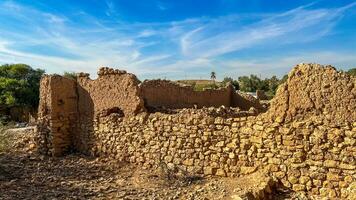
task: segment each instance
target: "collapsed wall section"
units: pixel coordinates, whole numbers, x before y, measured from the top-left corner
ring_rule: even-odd
[[[242,110],[249,110],[250,108],[254,108],[259,111],[261,112],[265,112],[266,110],[267,109],[263,107],[259,100],[254,97],[251,95],[245,93],[239,92],[235,92],[235,90],[232,94],[231,105],[233,107],[237,107],[241,109]]]
[[[232,86],[230,85],[225,88],[216,89],[209,89],[202,91],[196,91],[190,86],[182,86],[178,84],[171,81],[163,80],[145,80],[140,86],[144,100],[147,107],[162,107],[174,109],[187,108],[192,108],[195,106],[199,108],[206,107],[215,107],[224,106],[229,107],[231,104]]]
[[[50,76],[46,75],[42,77],[40,85],[40,97],[37,128],[37,140],[40,152],[49,155],[58,156],[72,149],[72,136],[76,133],[78,122],[77,101],[78,97],[76,91],[76,81],[58,75]]]
[[[355,88],[356,78],[345,73],[337,71],[334,67],[315,64],[299,64],[288,75],[287,81],[278,88],[277,93],[271,104],[271,106],[268,112],[269,116],[272,120],[276,119],[289,122],[298,119],[308,118],[312,116],[318,117],[322,121],[325,123],[337,125],[342,124],[346,122],[351,123],[355,121],[356,117],[356,86]]]

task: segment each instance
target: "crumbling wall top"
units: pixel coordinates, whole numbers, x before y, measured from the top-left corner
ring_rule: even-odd
[[[107,75],[120,75],[128,73],[124,70],[115,69],[107,67],[100,67],[97,73],[99,77]]]
[[[287,81],[278,88],[277,93],[271,103],[271,106],[267,113],[267,114],[271,119],[279,121],[291,121],[297,119],[307,118],[312,116],[316,116],[325,123],[332,124],[343,124],[348,122],[351,123],[356,121],[356,86],[355,88],[356,78],[348,75],[342,72],[338,72],[335,68],[329,65],[325,66],[317,64],[303,64],[303,63],[296,66],[288,75]]]
[[[101,67],[98,71],[98,78],[94,80],[89,79],[87,75],[83,73],[81,77],[77,80],[78,84],[79,102],[79,109],[81,113],[91,113],[89,112],[99,113],[105,110],[114,108],[118,108],[122,110],[125,115],[132,115],[136,114],[145,110],[144,105],[139,86],[138,86],[140,82],[134,74],[128,73],[123,70],[114,69],[106,67]]]

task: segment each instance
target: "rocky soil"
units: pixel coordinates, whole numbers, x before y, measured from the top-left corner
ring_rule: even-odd
[[[275,199],[307,199],[301,194],[291,193],[275,188],[275,182],[261,172],[257,172],[248,176],[236,178],[202,178],[178,172],[171,171],[163,166],[156,170],[150,170],[139,168],[131,164],[117,162],[113,159],[88,157],[75,154],[58,158],[45,157],[36,154],[33,139],[34,134],[32,128],[6,130],[5,134],[11,138],[11,145],[0,153],[0,199],[105,199],[215,199],[264,199],[268,198]]]

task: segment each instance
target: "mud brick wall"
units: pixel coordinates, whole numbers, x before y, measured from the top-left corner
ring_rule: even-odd
[[[106,115],[114,111],[122,111],[122,114],[126,116],[131,116],[141,112],[145,111],[144,103],[138,86],[139,82],[135,75],[126,72],[126,71],[112,69],[103,67],[98,70],[98,79],[92,80],[89,78],[89,74],[82,73],[78,75],[77,80],[78,102],[79,124],[78,122],[79,130],[75,137],[74,144],[76,149],[82,152],[87,152],[87,150],[91,144],[86,138],[88,138],[88,134],[93,131],[93,126],[94,116],[102,114]]]
[[[40,152],[44,154],[56,156],[63,155],[63,153],[70,151],[72,148],[73,136],[77,133],[78,117],[77,104],[78,98],[75,81],[61,76],[56,75],[54,76],[46,76],[42,77],[40,88],[40,98],[37,128],[37,132],[42,134],[37,134],[37,140]]]
[[[209,89],[202,91],[196,91],[190,86],[183,86],[177,83],[171,81],[165,80],[145,80],[140,86],[140,87],[145,104],[146,107],[162,107],[170,109],[192,108],[197,107],[197,108],[208,107],[218,107],[222,106],[231,107],[235,107],[239,108],[243,110],[248,110],[252,107],[260,111],[265,111],[265,110],[257,99],[249,95],[237,92],[235,90],[231,84],[226,86],[225,88],[216,89]]]
[[[126,73],[126,71],[110,69],[111,68],[100,68],[98,72],[98,78],[94,80],[90,79],[88,74],[79,74],[77,81],[78,82],[79,102],[78,101],[80,113],[93,112],[95,113],[100,112],[103,110],[110,109],[114,107],[118,107],[123,111],[125,115],[132,115],[136,114],[145,110],[139,87],[138,88],[139,81],[134,74]]]
[[[271,103],[271,107],[269,111],[271,118],[280,118],[286,121],[294,121],[292,120],[307,118],[311,116],[317,116],[327,124],[332,124],[336,126],[345,122],[353,123],[356,119],[356,78],[345,73],[339,72],[332,66],[323,66],[316,64],[299,64],[288,75],[287,81],[279,87],[275,97]]]
[[[221,176],[238,176],[248,174],[260,169],[264,169],[284,186],[295,191],[304,191],[312,194],[329,198],[355,199],[356,195],[356,168],[356,119],[355,88],[356,78],[336,71],[333,67],[314,64],[302,64],[296,66],[289,74],[287,82],[280,86],[269,110],[265,113],[254,116],[256,112],[236,111],[232,116],[227,108],[181,109],[170,114],[145,112],[143,102],[144,96],[135,76],[124,72],[101,67],[98,80],[90,80],[87,74],[79,74],[78,82],[58,76],[45,76],[41,82],[41,97],[38,128],[38,144],[41,152],[51,155],[61,155],[64,151],[75,150],[87,154],[112,157],[116,159],[128,161],[147,168],[156,167],[163,163],[173,168],[178,167],[194,174]],[[161,93],[169,96],[166,90]],[[156,101],[161,106],[162,102]]]
[[[233,89],[231,85],[217,90],[212,89],[201,91],[196,91],[190,86],[182,86],[176,83],[170,81],[164,80],[149,80],[143,82],[140,86],[144,100],[145,100],[145,105],[149,107],[161,107],[177,109],[178,108],[192,108],[196,105],[198,108],[205,107],[218,107],[223,105],[226,106],[231,106],[232,91]]]

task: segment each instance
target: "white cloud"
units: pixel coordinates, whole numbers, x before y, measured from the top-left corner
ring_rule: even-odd
[[[156,34],[156,31],[150,29],[147,29],[143,30],[143,31],[139,33],[138,37],[141,38],[139,37],[145,38],[143,37],[148,37],[152,36]]]
[[[192,57],[212,57],[222,55],[231,52],[253,47],[253,46],[266,43],[267,45],[271,40],[275,40],[280,43],[284,41],[277,38],[281,38],[289,42],[301,42],[319,38],[327,34],[330,30],[333,24],[337,22],[347,9],[352,7],[356,4],[354,3],[338,9],[310,9],[308,10],[303,7],[297,8],[283,13],[268,17],[253,24],[241,27],[237,26],[233,26],[237,19],[230,22],[224,26],[220,26],[227,20],[225,18],[221,18],[216,21],[210,22],[199,28],[189,32],[182,36],[181,43],[181,48],[184,55]],[[271,45],[277,45],[275,42]]]
[[[268,75],[274,73],[284,73],[292,66],[301,61],[328,63],[338,65],[348,64],[356,61],[350,54],[338,54],[333,52],[317,51],[310,54],[292,54],[287,57],[285,53],[274,59],[267,59],[259,57],[253,60],[232,58],[219,60],[219,56],[232,52],[254,47],[260,45],[273,48],[275,46],[315,40],[329,34],[344,12],[356,4],[354,3],[341,8],[331,9],[313,9],[305,7],[298,8],[282,13],[266,14],[262,13],[245,15],[234,15],[211,18],[205,17],[188,19],[180,21],[149,23],[129,23],[114,21],[109,22],[101,20],[82,11],[78,11],[77,16],[83,23],[79,24],[74,22],[71,17],[57,15],[27,7],[12,1],[6,1],[0,4],[0,17],[8,18],[17,22],[18,31],[14,32],[7,27],[0,25],[0,63],[11,63],[20,62],[47,69],[48,73],[61,73],[65,71],[85,71],[95,75],[97,67],[102,66],[118,67],[134,73],[142,77],[162,76],[175,77],[181,77],[186,74],[201,76],[208,74],[210,70],[218,70],[218,76],[223,76],[224,71],[239,74],[259,73],[263,72]],[[115,6],[111,0],[106,1],[108,15],[116,15]],[[242,25],[241,20],[253,19],[254,23],[247,25]],[[24,50],[19,47],[30,46],[32,50]],[[51,49],[55,49],[57,53],[48,54]]]

